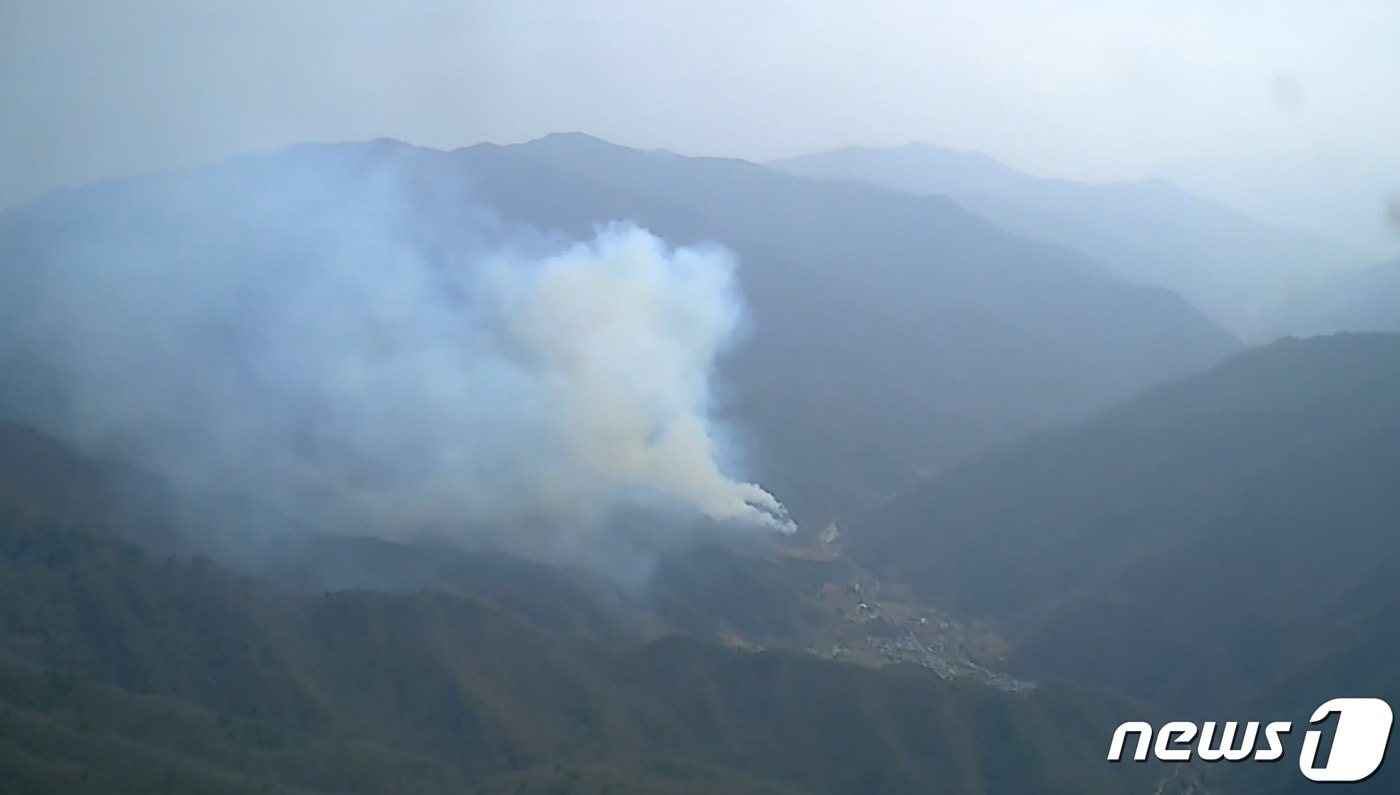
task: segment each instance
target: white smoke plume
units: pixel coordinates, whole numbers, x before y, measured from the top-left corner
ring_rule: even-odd
[[[714,520],[792,532],[784,507],[761,487],[725,475],[710,414],[714,363],[733,339],[742,315],[731,258],[719,247],[673,248],[644,230],[623,222],[603,227],[591,241],[565,241],[493,222],[435,182],[404,178],[394,161],[356,170],[335,159],[309,167],[289,155],[268,165],[238,163],[198,176],[179,175],[58,201],[11,222],[0,281],[0,362],[14,377],[0,395],[10,411],[93,452],[119,457],[188,483],[234,490],[320,524],[389,536],[420,531],[479,536],[516,548],[585,543],[616,511],[639,507],[689,511]]]

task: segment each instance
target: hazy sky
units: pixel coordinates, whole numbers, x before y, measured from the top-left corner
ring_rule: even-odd
[[[918,141],[985,152],[1031,173],[1094,181],[1161,176],[1273,220],[1321,228],[1379,255],[1400,248],[1400,233],[1386,231],[1382,207],[1400,185],[1400,1],[1274,0],[868,2],[595,0],[591,2],[245,0],[239,3],[192,0],[0,0],[0,205],[32,196],[54,186],[170,166],[195,164],[297,141],[393,137],[438,148],[524,140],[554,131],[581,130],[627,145],[763,159],[852,144],[882,145]]]

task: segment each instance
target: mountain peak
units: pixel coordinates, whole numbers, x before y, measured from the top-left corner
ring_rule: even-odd
[[[530,144],[537,144],[548,143],[578,145],[602,145],[613,146],[615,145],[595,136],[579,131],[562,131],[549,133],[525,143]]]
[[[524,148],[563,153],[577,154],[593,152],[630,150],[630,148],[578,131],[550,133],[517,145]]]

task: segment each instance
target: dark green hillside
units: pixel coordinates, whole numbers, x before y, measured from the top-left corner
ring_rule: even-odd
[[[1099,757],[1114,724],[1140,709],[1117,699],[1052,687],[1019,696],[972,684],[950,684],[919,668],[876,670],[826,662],[795,652],[746,653],[676,636],[631,650],[599,641],[573,640],[476,601],[439,592],[391,594],[357,590],[307,596],[229,572],[206,560],[153,555],[7,487],[0,502],[0,777],[9,792],[810,792],[1092,792],[1144,790],[1159,771],[1104,765]]]

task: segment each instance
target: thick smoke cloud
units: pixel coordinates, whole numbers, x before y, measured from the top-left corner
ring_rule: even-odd
[[[235,491],[325,526],[389,536],[427,531],[528,550],[582,546],[601,536],[617,513],[643,509],[790,532],[783,505],[760,487],[725,475],[710,415],[711,373],[742,319],[732,260],[721,248],[672,248],[646,231],[623,222],[600,228],[594,240],[570,241],[499,223],[462,196],[456,176],[426,176],[393,156],[373,163],[295,151],[272,160],[234,162],[205,175],[177,175],[77,194],[9,219],[0,359],[14,378],[3,396],[11,410],[93,452],[118,457],[198,487]]]

